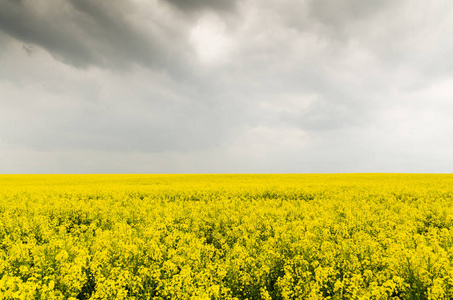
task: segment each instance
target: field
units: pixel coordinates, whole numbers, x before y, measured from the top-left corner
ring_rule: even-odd
[[[453,175],[363,174],[332,174],[328,175],[19,175],[0,175],[0,299],[357,299],[453,299]]]

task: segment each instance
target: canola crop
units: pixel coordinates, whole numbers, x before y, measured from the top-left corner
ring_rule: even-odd
[[[0,299],[304,299],[453,299],[453,175],[401,174],[359,174],[289,175],[0,175]]]

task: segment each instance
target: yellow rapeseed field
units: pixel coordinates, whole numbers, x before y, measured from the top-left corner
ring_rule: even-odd
[[[0,176],[0,299],[332,299],[453,299],[453,175],[387,174],[330,174],[326,175],[6,175]]]

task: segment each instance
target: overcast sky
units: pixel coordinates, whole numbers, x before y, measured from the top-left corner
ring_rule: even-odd
[[[0,173],[298,173],[333,172],[453,172],[453,1],[286,0],[0,0]]]

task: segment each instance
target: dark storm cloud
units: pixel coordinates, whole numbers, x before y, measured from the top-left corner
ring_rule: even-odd
[[[183,57],[187,55],[186,51],[184,33],[177,28],[169,26],[162,20],[152,19],[145,27],[134,24],[132,20],[139,13],[138,8],[128,1],[90,1],[86,0],[52,1],[37,1],[24,0],[20,1],[0,1],[0,29],[17,39],[27,43],[37,45],[45,49],[57,59],[63,62],[79,68],[85,68],[91,65],[110,68],[124,68],[134,63],[152,67],[171,70],[178,69]]]

